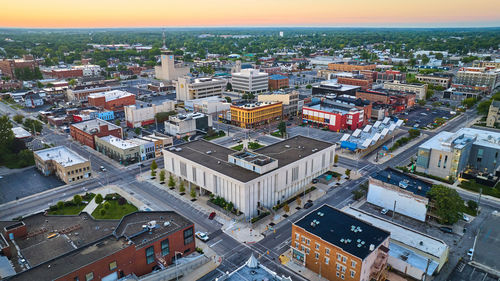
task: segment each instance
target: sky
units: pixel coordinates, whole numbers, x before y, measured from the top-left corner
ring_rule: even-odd
[[[216,27],[239,26],[244,27],[267,26],[379,27],[500,27],[500,0],[322,0],[153,0],[2,0],[0,15],[0,27],[51,28],[146,27]]]

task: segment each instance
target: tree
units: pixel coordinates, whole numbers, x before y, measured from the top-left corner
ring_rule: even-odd
[[[101,209],[100,211],[100,215],[103,216],[106,214],[106,210],[105,209]]]
[[[334,163],[337,164],[338,162],[339,157],[338,154],[335,154],[334,159]]]
[[[225,97],[225,98],[228,103],[231,103],[232,101],[233,100],[229,97]]]
[[[298,206],[300,207],[302,203],[301,198],[298,196],[296,200]]]
[[[95,200],[96,204],[101,204],[103,202],[103,198],[101,194],[97,194],[95,197]]]
[[[428,87],[426,94],[426,99],[430,99],[434,94],[434,90],[429,88]]]
[[[153,160],[151,164],[151,168],[152,170],[156,170],[158,168],[157,164],[155,160]]]
[[[350,169],[346,169],[345,171],[345,175],[348,177],[350,177],[351,171]]]
[[[468,200],[467,203],[468,208],[473,209],[471,210],[476,211],[478,209],[478,205],[476,201],[472,200]]]
[[[165,170],[161,170],[160,173],[159,178],[160,176],[160,181],[163,182],[165,181]]]
[[[480,115],[487,115],[489,111],[489,108],[492,102],[492,100],[487,100],[480,102],[477,107],[477,113]]]
[[[169,179],[168,186],[172,188],[175,187],[176,184],[175,180],[171,174],[169,177]]]
[[[12,125],[7,115],[4,115],[0,117],[0,160],[6,155],[9,151],[8,149],[13,141],[15,137],[14,134],[11,129]]]
[[[109,202],[105,202],[103,205],[104,209],[109,209],[110,207],[110,203]]]
[[[196,197],[196,191],[193,187],[193,189],[191,189],[190,194],[191,197],[194,198]]]
[[[466,108],[470,108],[477,102],[477,98],[470,97],[472,98],[467,98],[462,101],[462,103]]]
[[[121,123],[120,119],[116,119],[115,121],[115,125],[118,126],[122,125],[121,124]]]
[[[425,106],[426,105],[426,101],[424,100],[418,100],[418,104],[421,106]]]
[[[62,209],[64,206],[64,202],[62,201],[58,201],[57,203],[57,207],[58,209]]]
[[[76,79],[72,79],[67,83],[71,86],[75,86],[77,82]]]
[[[233,91],[232,85],[229,81],[226,85],[226,90],[229,91]]]
[[[290,208],[288,204],[286,202],[285,205],[283,207],[284,212],[287,213],[290,211]]]
[[[185,192],[185,189],[184,182],[182,179],[179,184],[179,191],[181,192]]]
[[[440,223],[450,225],[456,223],[461,217],[462,212],[464,207],[464,203],[462,199],[456,190],[442,185],[434,185],[431,189],[427,194],[434,204],[434,212],[439,219]]]
[[[309,85],[306,85],[306,89],[312,89],[312,85],[311,84],[307,84]]]
[[[24,116],[20,114],[16,114],[13,118],[14,121],[19,124],[22,124],[24,117]]]
[[[135,128],[134,131],[136,135],[139,135],[141,132],[141,128]]]
[[[278,128],[277,126],[279,133],[280,131],[281,137],[284,137],[286,133],[286,123],[283,121],[282,121],[278,124]]]
[[[73,199],[73,203],[77,205],[80,205],[82,202],[82,197],[80,195],[76,194],[77,195],[74,195]]]

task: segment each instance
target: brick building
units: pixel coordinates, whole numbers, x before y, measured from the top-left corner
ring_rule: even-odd
[[[88,100],[88,96],[91,94],[95,93],[99,93],[109,91],[111,90],[111,87],[107,86],[104,84],[96,84],[92,85],[82,85],[67,89],[66,94],[66,98],[68,101],[77,102],[87,102]]]
[[[32,56],[24,56],[23,59],[1,59],[0,62],[0,73],[11,78],[15,78],[15,70],[17,69],[28,68],[33,71],[38,65],[36,61],[37,60],[34,60]]]
[[[115,280],[131,274],[141,276],[158,269],[169,267],[175,261],[175,257],[187,256],[195,251],[194,224],[184,217],[172,211],[156,211],[152,212],[136,212],[125,216],[120,220],[96,220],[86,213],[73,216],[49,216],[39,213],[26,217],[21,221],[6,221],[0,222],[2,241],[8,241],[3,248],[3,252],[10,259],[17,274],[7,278],[7,280],[54,280],[58,281],[91,280]],[[13,233],[15,243],[10,239],[4,239]]]
[[[80,156],[80,155],[64,146],[59,146],[41,150],[39,150],[34,152],[35,166],[46,176],[54,174],[66,184],[85,180],[91,177],[91,165],[90,161]]]
[[[377,65],[373,64],[362,64],[354,62],[346,62],[344,63],[329,63],[328,65],[328,69],[336,71],[343,71],[348,72],[366,70],[375,70]]]
[[[401,112],[407,108],[413,107],[415,104],[416,95],[412,93],[400,93],[395,91],[383,90],[377,90],[379,91],[371,90],[367,90],[365,91],[360,91],[356,92],[356,97],[364,100],[368,100],[374,103],[382,104],[387,105],[391,105],[392,108],[391,113],[397,112]]]
[[[328,280],[340,281],[344,280],[363,281],[374,280],[378,281],[385,280],[387,269],[390,233],[358,219],[353,216],[327,205],[323,205],[294,223],[292,229],[291,245],[292,249],[292,261],[296,262],[317,273]]]
[[[384,72],[377,72],[376,75],[376,81],[377,83],[398,81],[402,83],[406,81],[406,73],[402,73],[399,71],[391,70],[387,70]]]
[[[125,91],[117,90],[113,90],[111,91],[101,92],[88,95],[88,102],[90,106],[94,106],[100,108],[102,108],[113,111],[119,111],[123,110],[124,106],[135,105],[135,95],[131,93]]]
[[[72,138],[81,143],[95,149],[95,145],[94,136],[101,137],[112,135],[118,138],[123,138],[123,133],[122,128],[111,123],[103,120],[97,119],[87,121],[73,124],[70,127],[70,134]]]
[[[70,68],[68,69],[55,69],[43,70],[42,73],[45,77],[48,77],[58,79],[76,78],[84,76],[83,75],[83,70],[81,69],[74,69]]]
[[[280,89],[289,87],[289,78],[283,75],[275,74],[269,76],[269,90],[278,90]]]
[[[356,86],[360,86],[362,90],[366,90],[371,88],[372,86],[372,81],[369,79],[350,77],[338,77],[337,80],[338,83],[341,84],[351,85]]]

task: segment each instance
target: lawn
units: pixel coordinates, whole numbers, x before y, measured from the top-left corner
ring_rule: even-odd
[[[460,184],[459,183],[459,187],[472,191],[479,193],[482,188],[482,194],[484,195],[488,195],[500,198],[500,184],[498,184],[494,187],[491,187],[480,184],[471,179],[472,180],[462,180]]]
[[[277,137],[282,138],[282,136],[280,132],[278,131],[274,131],[276,132],[272,132],[271,135]]]
[[[237,145],[233,147],[230,148],[234,150],[241,151],[243,148],[243,144],[238,144],[240,145]]]
[[[131,204],[126,201],[123,205],[119,205],[118,199],[114,200],[107,200],[102,203],[93,211],[92,216],[96,219],[120,219],[124,216],[138,210],[138,208]],[[107,201],[109,204],[109,208],[105,209],[105,205]],[[101,210],[105,210],[105,214],[101,214]]]
[[[83,202],[78,205],[77,205],[72,201],[68,201],[64,202],[64,206],[60,209],[57,204],[50,207],[47,213],[49,215],[77,215],[85,208],[88,203],[83,203],[86,202],[90,202],[95,195],[96,194],[90,193],[88,193],[83,196]]]
[[[204,137],[204,139],[209,141],[215,139],[222,137],[223,137],[227,134],[223,131],[221,130],[215,134],[211,136],[208,136],[208,135]]]

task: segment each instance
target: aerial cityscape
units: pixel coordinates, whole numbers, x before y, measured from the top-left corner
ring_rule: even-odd
[[[442,2],[360,1],[343,2],[320,0],[226,1],[102,1],[20,0],[3,3],[0,21],[0,280],[95,281],[196,281],[325,281],[500,281],[500,9],[500,2],[492,0]]]

